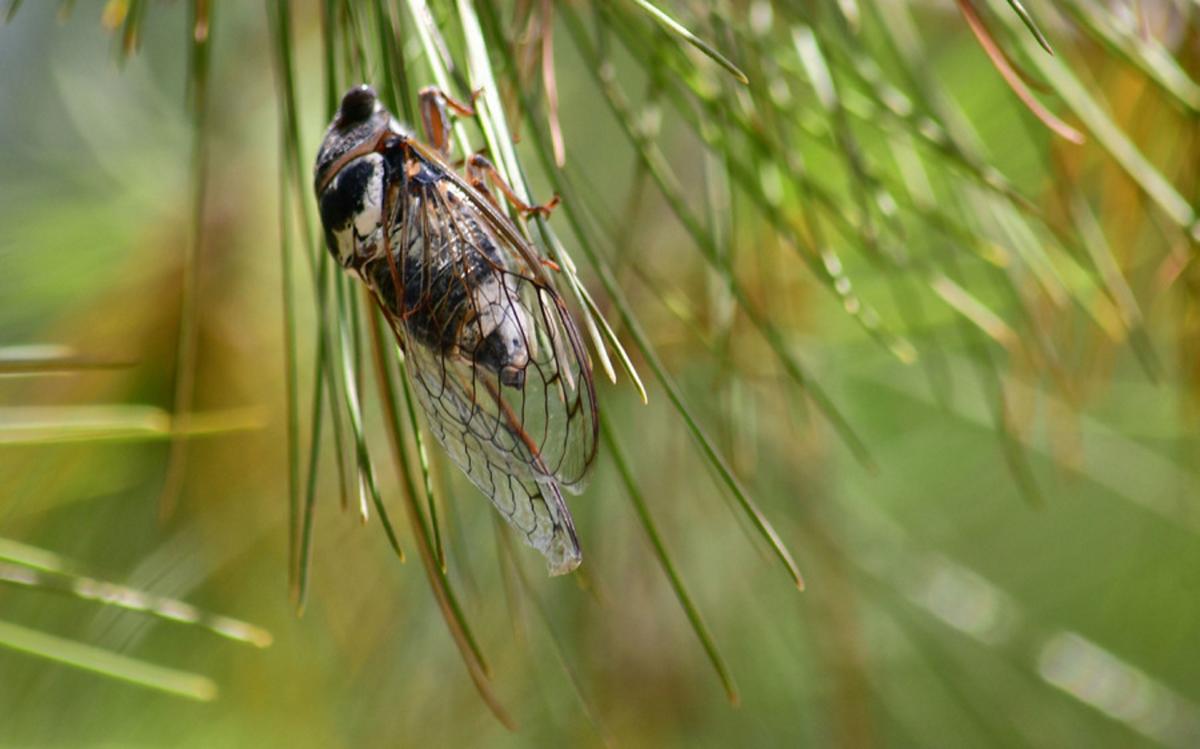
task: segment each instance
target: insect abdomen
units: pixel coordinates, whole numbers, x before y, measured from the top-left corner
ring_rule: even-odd
[[[500,375],[503,384],[519,388],[523,382],[523,369],[529,359],[527,340],[530,322],[517,292],[507,280],[505,263],[490,237],[469,218],[462,216],[460,227],[472,241],[468,244],[458,232],[443,233],[431,231],[432,236],[406,234],[401,224],[394,233],[394,265],[403,286],[403,295],[397,298],[392,265],[383,258],[372,262],[369,273],[378,296],[417,341],[445,355],[461,355]],[[406,235],[410,237],[408,247],[400,247]]]

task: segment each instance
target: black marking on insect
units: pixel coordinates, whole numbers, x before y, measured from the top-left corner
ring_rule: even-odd
[[[328,249],[339,263],[369,287],[405,354],[406,369],[431,431],[456,463],[528,543],[546,556],[552,575],[570,572],[582,561],[578,541],[560,486],[578,492],[597,449],[598,415],[591,365],[576,325],[546,271],[547,264],[496,205],[486,185],[489,180],[522,212],[548,211],[553,204],[530,206],[520,202],[482,155],[468,159],[465,179],[448,166],[448,107],[467,115],[472,110],[433,88],[421,92],[422,120],[429,142],[420,142],[381,105],[373,89],[364,85],[348,90],[324,137],[314,168],[314,185]]]

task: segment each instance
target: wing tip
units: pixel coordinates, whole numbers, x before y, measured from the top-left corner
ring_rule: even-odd
[[[572,538],[566,538],[557,533],[550,548],[545,552],[550,576],[555,577],[569,574],[579,567],[582,562],[582,553],[577,543]]]

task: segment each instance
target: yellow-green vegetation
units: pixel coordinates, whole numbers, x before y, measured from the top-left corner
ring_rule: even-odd
[[[1200,219],[1200,5],[1194,0],[823,0],[809,3],[676,0],[347,0],[7,2],[0,37],[0,746],[817,746],[1190,747],[1200,744]],[[367,297],[326,252],[313,193],[312,159],[342,91],[369,81],[392,113],[418,126],[417,91],[433,84],[477,109],[453,125],[453,158],[484,151],[523,200],[562,199],[551,216],[513,220],[544,256],[591,353],[601,408],[601,447],[584,494],[568,497],[585,558],[579,571],[552,580],[428,434],[393,338]]]

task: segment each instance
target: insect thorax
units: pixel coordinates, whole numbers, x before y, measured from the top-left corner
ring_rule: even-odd
[[[384,192],[390,170],[387,158],[383,154],[371,153],[360,157],[346,164],[322,192],[319,198],[319,208],[327,247],[341,266],[357,271],[363,263],[381,250],[381,232]]]
[[[464,357],[500,375],[503,384],[519,387],[533,347],[529,314],[519,296],[519,277],[512,275],[493,235],[482,226],[467,197],[433,165],[397,159],[385,154],[369,154],[349,162],[321,193],[320,206],[327,245],[340,264],[359,275],[372,289],[387,312],[419,342],[443,354]],[[383,242],[385,222],[387,226],[387,242]],[[391,216],[383,222],[385,209]]]

